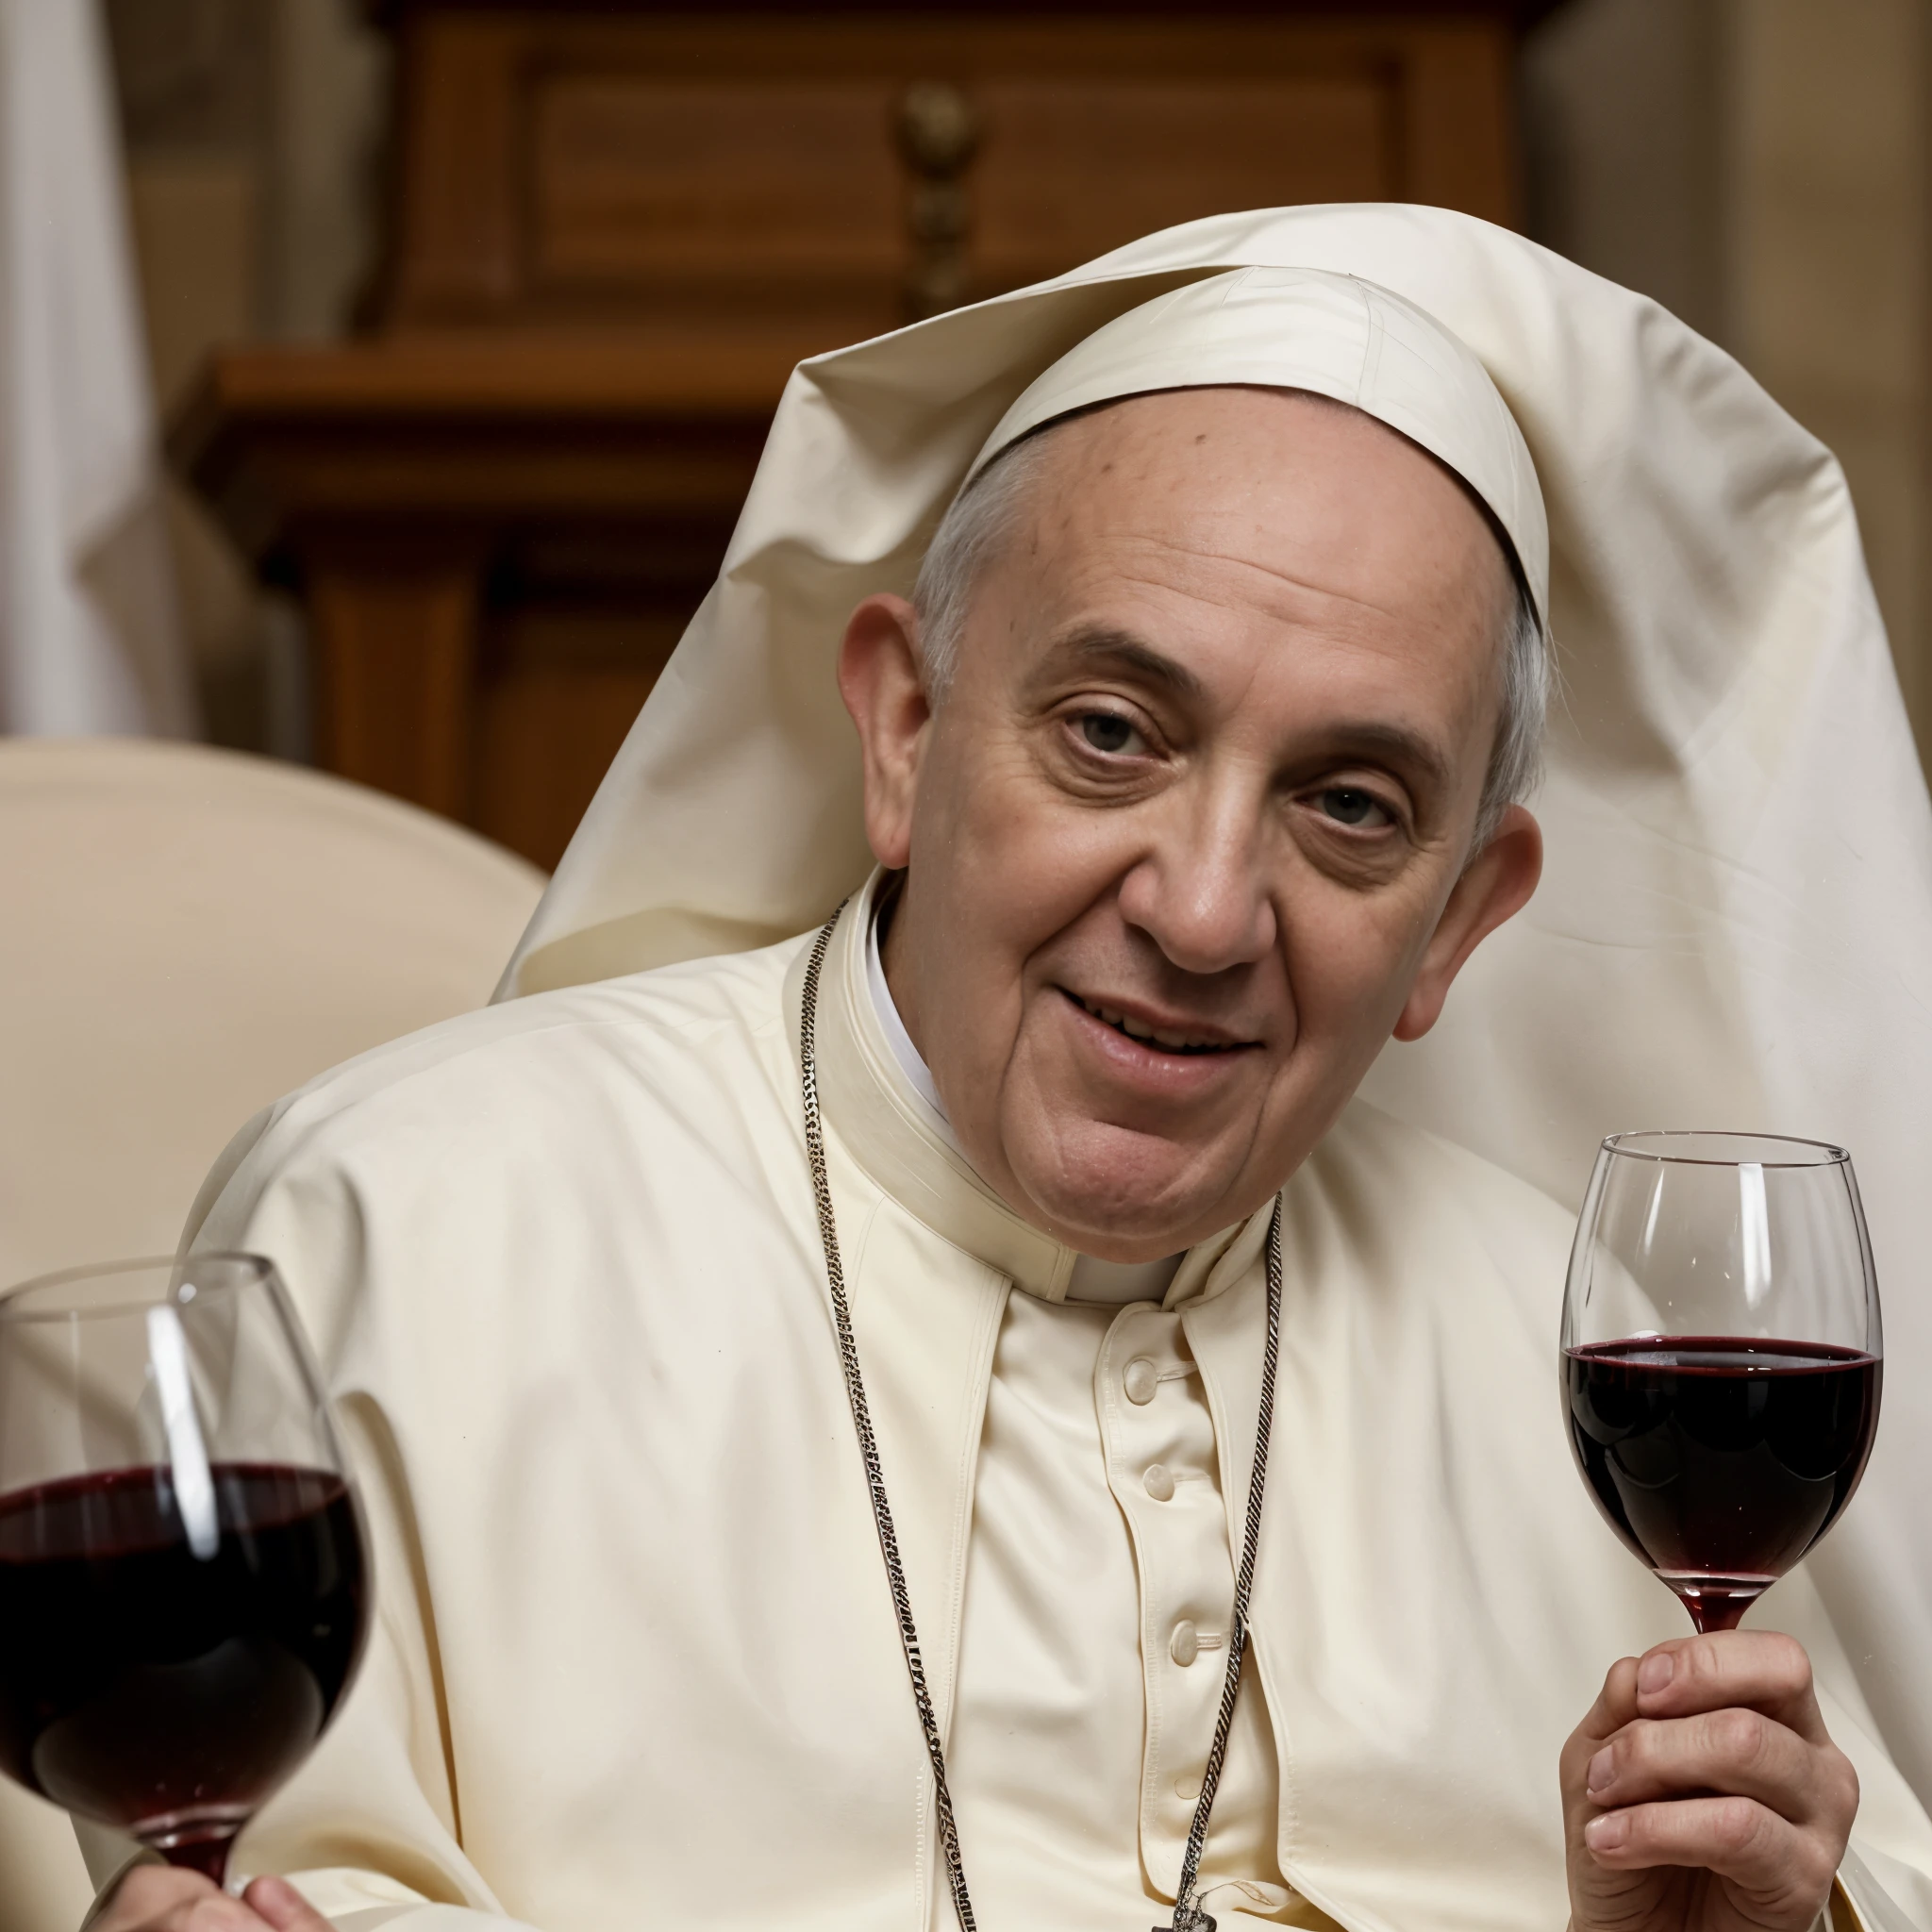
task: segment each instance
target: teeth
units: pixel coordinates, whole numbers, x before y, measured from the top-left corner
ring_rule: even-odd
[[[1125,1015],[1082,998],[1078,1003],[1092,1015],[1141,1043],[1157,1045],[1168,1051],[1196,1054],[1224,1050],[1219,1043],[1190,1039],[1186,1036],[1148,1026]]]

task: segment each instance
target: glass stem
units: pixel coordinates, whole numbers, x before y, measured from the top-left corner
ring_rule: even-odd
[[[1680,1598],[1698,1634],[1711,1634],[1735,1630],[1756,1600],[1757,1591],[1748,1595],[1712,1592],[1699,1595],[1684,1594]]]
[[[227,1864],[236,1833],[232,1831],[217,1836],[197,1837],[156,1848],[170,1865],[197,1872],[211,1880],[218,1889],[225,1889]]]

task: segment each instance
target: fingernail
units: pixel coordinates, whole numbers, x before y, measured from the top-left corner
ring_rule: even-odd
[[[1587,1771],[1587,1790],[1593,1793],[1607,1787],[1613,1780],[1613,1750],[1607,1745],[1592,1757]]]
[[[1592,1821],[1586,1826],[1584,1835],[1587,1847],[1594,1852],[1608,1852],[1621,1848],[1628,1839],[1630,1827],[1627,1816],[1620,1812],[1606,1815]]]
[[[1674,1673],[1674,1657],[1669,1652],[1656,1652],[1643,1658],[1640,1666],[1637,1682],[1639,1692],[1645,1694],[1657,1694],[1669,1687]]]

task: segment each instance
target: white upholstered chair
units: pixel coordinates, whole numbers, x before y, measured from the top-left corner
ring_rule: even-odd
[[[485,1002],[544,883],[537,870],[457,826],[372,791],[294,767],[206,748],[133,741],[0,741],[0,1286],[60,1266],[171,1250],[204,1175],[235,1130],[258,1108],[341,1059]],[[0,1932],[75,1932],[92,1894],[71,1830],[60,1813],[0,1783]]]

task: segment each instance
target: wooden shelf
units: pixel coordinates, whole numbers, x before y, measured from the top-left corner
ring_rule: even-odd
[[[774,407],[804,343],[663,341],[550,336],[407,337],[332,349],[242,348],[216,355],[176,418],[168,441],[171,460],[216,507],[224,522],[264,572],[297,582],[318,536],[342,541],[353,526],[372,544],[415,540],[397,521],[442,524],[475,542],[495,541],[505,526],[558,519],[657,520],[681,509],[729,518],[748,485]]]

